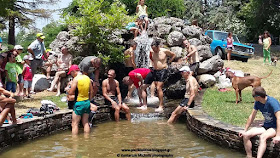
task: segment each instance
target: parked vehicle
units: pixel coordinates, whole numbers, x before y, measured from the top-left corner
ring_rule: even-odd
[[[207,30],[205,33],[205,35],[207,35],[213,40],[210,46],[211,47],[211,51],[213,55],[220,55],[222,59],[226,59],[226,55],[227,49],[226,50],[227,44],[227,37],[228,33],[226,32],[219,31],[215,30]],[[237,35],[233,34],[233,38],[234,40],[233,44],[234,48],[231,54],[231,56],[241,60],[241,61],[246,62],[247,62],[249,58],[251,58],[254,54],[254,48],[251,46],[250,46],[240,43],[239,39],[238,39]]]

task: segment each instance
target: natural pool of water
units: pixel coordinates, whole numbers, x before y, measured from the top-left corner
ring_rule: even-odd
[[[179,123],[172,125],[166,124],[166,119],[141,119],[130,122],[126,121],[122,121],[118,123],[114,122],[110,122],[99,124],[93,128],[90,134],[86,137],[80,130],[80,134],[76,137],[72,137],[71,131],[67,131],[35,140],[10,149],[0,155],[1,158],[59,158],[63,157],[84,158],[106,158],[129,157],[162,157],[166,156],[180,158],[243,158],[245,155],[236,151],[227,149],[208,142],[198,137],[187,129],[185,124]]]

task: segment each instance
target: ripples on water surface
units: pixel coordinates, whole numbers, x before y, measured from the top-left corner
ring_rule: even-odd
[[[240,158],[245,156],[241,153],[214,145],[199,138],[194,134],[188,131],[188,130],[184,124],[178,123],[174,125],[167,125],[165,120],[151,120],[147,119],[142,121],[134,121],[131,123],[127,121],[122,121],[118,123],[114,122],[110,122],[99,124],[93,129],[88,137],[84,137],[81,130],[77,138],[72,138],[70,131],[63,132],[52,136],[48,136],[34,141],[29,142],[11,149],[0,156],[2,158],[52,158],[65,157],[88,158],[113,158],[120,154],[119,156],[132,155],[130,156],[136,155],[140,157],[138,154],[146,154],[146,158],[154,154],[169,155],[173,155],[173,157],[182,158]],[[134,151],[122,151],[122,149],[169,149],[169,152],[145,151],[146,152]]]

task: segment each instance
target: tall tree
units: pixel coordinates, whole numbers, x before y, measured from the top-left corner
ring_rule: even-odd
[[[4,10],[3,13],[2,17],[8,22],[9,31],[8,40],[8,44],[10,44],[14,45],[15,43],[15,28],[16,26],[27,27],[35,21],[36,17],[43,18],[49,18],[50,14],[51,14],[50,10],[40,8],[40,6],[44,5],[53,4],[57,3],[57,0],[9,0],[11,1],[6,1],[7,5],[3,8],[0,8]]]
[[[242,9],[239,15],[240,17],[246,21],[246,26],[247,26],[249,30],[249,34],[250,39],[257,39],[258,35],[263,33],[265,30],[269,31],[272,35],[276,36],[280,36],[280,1],[278,0],[250,0]]]

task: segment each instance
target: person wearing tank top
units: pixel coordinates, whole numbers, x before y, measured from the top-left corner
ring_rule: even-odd
[[[271,57],[270,53],[271,39],[270,35],[268,31],[265,31],[263,37],[264,37],[263,41],[262,45],[263,43],[263,55],[264,59],[263,64],[266,64],[266,60],[267,58],[270,65],[271,63]]]
[[[146,32],[147,28],[147,27],[149,20],[148,21],[147,6],[145,4],[145,0],[139,0],[138,4],[136,8],[136,13],[140,20],[143,21],[144,19],[145,23],[145,27],[144,29]]]
[[[70,75],[74,78],[72,82],[71,87],[69,91],[69,95],[75,95],[75,92],[77,88],[78,90],[77,101],[76,101],[73,109],[72,118],[72,134],[77,136],[78,132],[78,126],[81,119],[84,127],[84,132],[89,134],[90,130],[89,121],[88,121],[90,110],[91,104],[90,106],[90,101],[93,97],[93,88],[89,77],[88,76],[81,73],[79,68],[78,65],[72,65],[69,69],[68,75]]]
[[[233,41],[234,41],[232,36],[232,32],[230,32],[228,33],[227,42],[227,58],[229,62],[231,59],[231,54],[234,47],[233,46]]]

